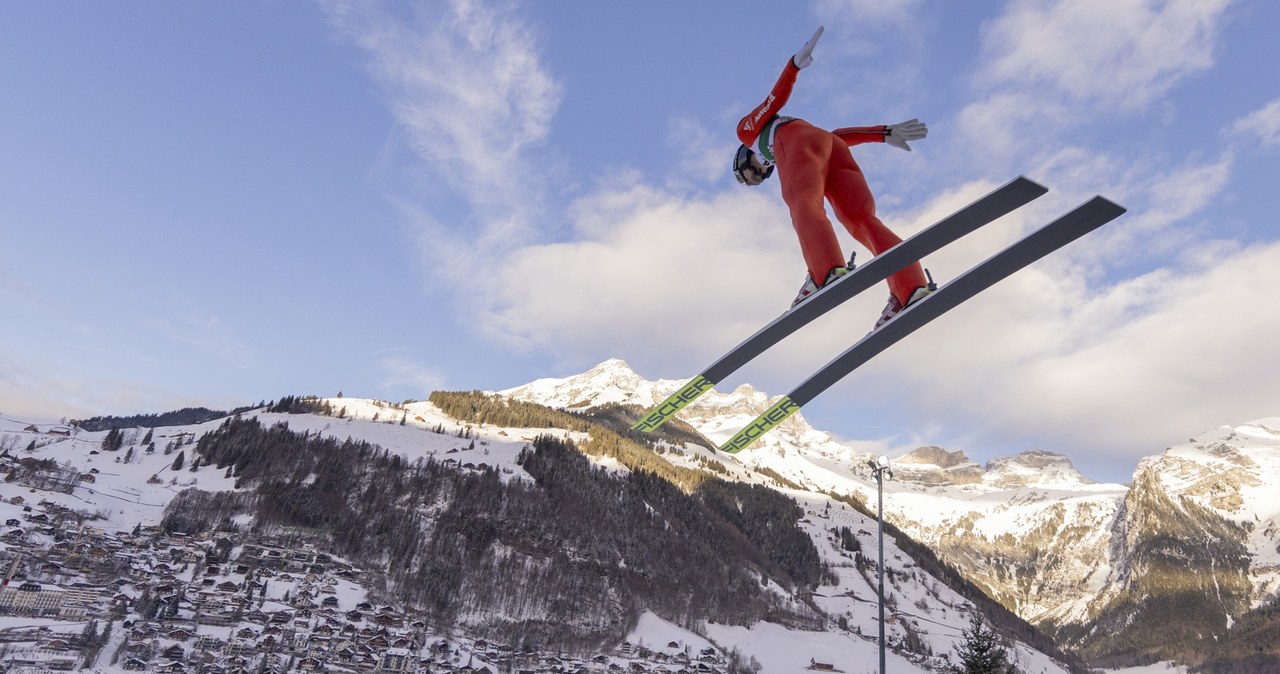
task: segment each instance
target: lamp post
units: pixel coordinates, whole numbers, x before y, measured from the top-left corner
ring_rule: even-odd
[[[885,635],[884,554],[883,529],[883,482],[888,479],[892,479],[892,471],[889,466],[889,459],[882,454],[877,460],[868,460],[868,464],[873,472],[877,485],[878,498],[877,503],[878,537],[878,585],[879,613],[879,674],[886,674]]]

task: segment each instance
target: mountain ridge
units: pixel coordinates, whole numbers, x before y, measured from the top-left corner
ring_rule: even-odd
[[[41,493],[37,507],[59,513],[86,507],[84,532],[105,542],[146,526],[188,541],[216,537],[232,552],[243,543],[238,532],[261,532],[294,546],[334,546],[356,556],[362,578],[370,579],[363,593],[398,612],[423,601],[434,621],[443,620],[470,636],[494,634],[524,647],[543,642],[590,648],[581,641],[629,637],[648,644],[638,625],[660,620],[689,644],[701,639],[714,644],[707,663],[739,662],[738,670],[757,657],[765,672],[806,672],[813,662],[844,663],[842,669],[875,659],[874,574],[864,551],[874,544],[874,520],[850,503],[818,493],[778,489],[764,473],[705,492],[696,486],[689,495],[640,466],[631,466],[628,455],[701,473],[709,485],[718,474],[750,477],[707,447],[626,447],[625,425],[612,430],[593,424],[586,415],[546,414],[553,425],[498,425],[482,419],[514,410],[506,398],[466,393],[440,397],[440,401],[391,404],[358,398],[300,399],[193,426],[127,430],[113,449],[104,450],[108,432],[44,433],[40,428],[0,419],[5,445],[31,447],[31,466],[23,462],[0,461],[24,486]],[[898,618],[887,626],[893,671],[939,671],[975,604],[914,562],[907,541],[886,540],[889,601]],[[722,598],[695,575],[656,573],[650,558],[675,548],[645,539],[692,526],[723,533],[708,535],[692,529],[684,535],[704,549],[701,562],[686,570],[710,572],[736,590]],[[1029,644],[1033,638],[1057,654],[1051,643],[1020,620],[1006,621],[1013,660],[1032,671],[1061,674],[1069,669]],[[66,490],[48,490],[32,479],[46,464],[74,466]],[[555,502],[586,504],[570,518],[544,515],[522,520]],[[645,597],[617,588],[657,586],[665,600],[658,607],[635,603]],[[619,489],[644,497],[619,520]],[[713,623],[698,606],[724,605],[736,613]],[[0,502],[0,515],[20,517],[23,503]],[[46,544],[42,527],[34,528],[23,544]],[[687,511],[692,497],[707,499],[708,511]],[[51,573],[28,564],[20,569],[29,579]],[[176,582],[195,582],[203,563]],[[274,589],[267,606],[282,605],[281,589]],[[798,532],[810,543],[799,547],[786,541]],[[565,617],[564,624],[537,618],[551,612]],[[128,583],[117,588],[133,595],[146,590]],[[400,568],[408,576],[386,576],[384,567]],[[178,617],[193,621],[191,609],[178,606]],[[77,484],[74,475],[93,474],[96,480]],[[442,412],[452,396],[458,416]],[[108,649],[122,648],[129,636],[120,636]],[[374,541],[379,549],[364,549],[360,541]],[[666,563],[688,562],[682,553]],[[723,672],[723,663],[704,671]]]
[[[1152,605],[1187,608],[1198,616],[1217,615],[1189,632],[1230,644],[1233,624],[1280,600],[1280,418],[1270,417],[1216,429],[1138,461],[1131,485],[1096,482],[1080,473],[1066,456],[1038,448],[978,465],[961,452],[925,446],[893,460],[894,479],[884,487],[886,519],[935,550],[993,598],[1098,662],[1141,665],[1161,658],[1206,663],[1205,649],[1192,649],[1185,640],[1166,646],[1158,634],[1169,611],[1151,611],[1133,593],[1137,587],[1152,587]],[[875,485],[863,465],[871,457],[810,426],[799,414],[733,459],[750,469],[780,476],[793,485],[824,492],[854,494],[870,503]],[[710,391],[677,416],[714,441],[721,440],[768,407],[769,395],[750,389],[727,394]],[[614,386],[637,377],[623,361],[614,359],[573,378],[542,380],[538,390],[518,386],[501,394],[529,400],[588,379]],[[683,382],[654,382],[632,401],[644,408],[678,388]],[[1206,534],[1223,553],[1202,555],[1195,548]],[[540,400],[549,405],[557,399],[554,393]],[[1116,629],[1121,625],[1138,625],[1133,631]],[[1100,632],[1093,624],[1111,625]],[[1177,559],[1189,564],[1179,570]]]
[[[657,405],[687,382],[677,380],[647,380],[639,375],[622,359],[611,358],[578,375],[562,378],[541,378],[531,383],[495,392],[499,395],[569,410],[580,410],[607,404],[637,405],[646,408]],[[994,479],[1006,484],[1017,484],[1019,474],[1032,478],[1028,469],[1054,467],[1069,482],[1096,483],[1078,472],[1066,456],[1043,450],[1030,450],[1014,455],[994,458],[984,467],[971,461],[962,451],[950,452],[941,448],[922,447],[894,460],[895,469],[905,464],[914,467],[921,478],[927,480],[925,473],[932,469],[963,472],[971,466],[979,468],[983,474],[996,472]],[[728,394],[712,390],[692,402],[679,415],[713,441],[726,440],[738,429],[732,425],[740,420],[744,424],[766,410],[780,398],[758,390],[748,384],[741,384]],[[830,451],[855,450],[838,442],[832,435],[813,428],[800,411],[783,423],[781,434],[791,441],[818,442]],[[758,443],[776,450],[787,445],[766,435]]]
[[[1218,428],[1140,461],[1130,486],[1086,479],[1063,455],[1040,449],[977,464],[960,451],[924,446],[894,460],[895,478],[883,485],[890,578],[899,616],[928,617],[922,624],[904,617],[890,633],[903,656],[947,650],[926,625],[953,624],[967,603],[936,583],[951,567],[968,583],[1098,665],[1119,666],[1171,660],[1204,667],[1206,672],[1263,671],[1279,662],[1280,634],[1280,417]],[[877,486],[865,466],[868,456],[795,416],[760,443],[735,456],[716,452],[714,442],[756,416],[773,398],[747,385],[726,394],[710,392],[679,415],[696,432],[655,438],[630,433],[625,422],[684,383],[645,380],[616,358],[576,377],[540,380],[499,393],[454,394],[456,412],[433,402],[388,403],[358,399],[291,399],[277,409],[255,408],[239,415],[283,425],[307,437],[357,438],[388,450],[359,450],[400,471],[430,461],[502,484],[547,478],[557,471],[529,471],[521,465],[533,445],[550,441],[574,444],[603,477],[647,473],[653,465],[669,466],[685,489],[709,476],[775,490],[799,504],[800,521],[826,566],[818,592],[793,594],[761,573],[760,581],[796,606],[810,604],[848,633],[868,635],[874,626],[864,611],[874,572],[864,552],[874,539],[875,521],[862,504],[873,502]],[[41,429],[1,419],[4,445],[12,452],[25,446],[33,456],[17,461],[6,455],[6,468],[34,490],[71,489],[69,493],[41,491],[42,504],[70,510],[98,502],[101,527],[129,528],[139,521],[158,522],[179,488],[226,495],[243,493],[237,461],[222,472],[207,462],[228,460],[199,450],[179,473],[183,448],[211,433],[219,422],[158,429],[139,442],[143,429],[100,431]],[[273,508],[329,497],[311,488],[319,472],[297,467],[290,478],[302,491],[281,502],[278,491],[266,493]],[[495,559],[520,561],[514,568],[539,566],[521,556],[540,548],[509,529]],[[398,519],[396,527],[426,526],[444,512],[447,501],[419,506],[426,520]],[[742,645],[741,626],[707,625],[708,634]],[[929,575],[914,561],[923,549],[949,565]],[[502,542],[483,530],[462,529],[480,549]],[[611,635],[635,618],[632,609],[607,619]],[[252,526],[259,516],[237,510],[225,518],[237,526]],[[483,608],[462,612],[480,625],[502,615]],[[1061,671],[1029,650],[1018,650],[1050,671]],[[155,445],[167,442],[178,460],[155,453]],[[97,451],[109,434],[119,433],[112,451]],[[1166,623],[1182,613],[1188,616],[1172,633]],[[528,413],[542,420],[532,424],[515,421]],[[934,667],[939,661],[926,658],[911,666]],[[547,414],[519,410],[521,400]],[[304,528],[329,520],[303,518]],[[483,582],[465,584],[483,596]],[[90,500],[67,496],[84,491]],[[94,477],[75,485],[77,475]]]

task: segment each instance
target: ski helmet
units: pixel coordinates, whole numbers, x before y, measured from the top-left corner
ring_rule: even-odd
[[[739,183],[746,185],[752,185],[747,180],[744,172],[749,170],[760,176],[760,183],[767,179],[772,175],[774,168],[773,164],[766,164],[762,172],[751,162],[751,158],[754,153],[752,149],[745,145],[740,145],[735,154],[733,162],[733,172]]]

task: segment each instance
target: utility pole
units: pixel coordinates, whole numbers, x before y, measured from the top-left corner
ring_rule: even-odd
[[[892,478],[892,472],[889,466],[889,459],[882,454],[877,460],[868,460],[868,464],[872,470],[876,480],[878,496],[877,503],[878,537],[878,588],[879,610],[879,674],[886,674],[885,607],[884,572],[883,501],[883,482]]]

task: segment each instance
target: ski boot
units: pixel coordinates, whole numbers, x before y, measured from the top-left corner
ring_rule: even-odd
[[[811,275],[807,274],[804,282],[799,292],[790,307],[793,308],[825,286],[834,280],[849,273],[850,268],[845,266],[837,266],[830,271],[821,286],[814,283]]]
[[[916,288],[909,297],[905,305],[899,301],[897,297],[891,293],[888,301],[880,317],[875,324],[873,330],[878,329],[888,322],[904,309],[922,300],[938,288],[926,268],[925,273],[928,280],[927,285]]]

